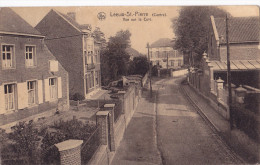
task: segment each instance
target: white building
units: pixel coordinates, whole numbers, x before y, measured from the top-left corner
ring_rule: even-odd
[[[180,68],[183,64],[183,53],[179,51],[173,49],[174,43],[176,41],[166,38],[162,38],[158,40],[151,44],[149,51],[150,59],[152,63],[152,65],[159,65],[163,68],[167,68],[167,64],[168,66],[168,68],[174,68],[172,69]]]

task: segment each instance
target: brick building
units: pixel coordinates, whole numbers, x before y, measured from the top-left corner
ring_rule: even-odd
[[[256,88],[260,88],[260,64],[259,29],[259,17],[235,17],[229,19],[229,31],[230,53],[231,78],[231,82],[236,86],[241,85],[247,85]],[[211,23],[209,29],[208,46],[207,55],[203,58],[201,67],[202,71],[196,81],[197,87],[202,90],[205,94],[209,94],[209,91],[213,91],[214,83],[219,78],[223,80],[225,85],[227,82],[227,59],[226,36],[226,23],[225,18],[215,18],[211,15]]]
[[[44,36],[41,34],[18,15],[9,8],[0,8],[0,50],[1,56],[0,61],[0,125],[4,125],[25,118],[52,110],[56,111],[57,108],[67,109],[69,108],[68,87],[68,74],[48,49],[44,42]]]
[[[151,44],[149,51],[150,55],[150,59],[153,65],[159,65],[163,67],[161,68],[167,68],[167,64],[168,66],[168,68],[180,68],[183,64],[183,53],[179,51],[173,49],[174,44],[174,40],[173,40],[166,38],[162,38],[158,40]]]
[[[52,9],[38,24],[35,28],[47,37],[45,40],[47,45],[49,49],[64,67],[68,71],[70,79],[69,82],[69,87],[70,95],[72,96],[76,93],[78,93],[88,99],[93,94],[100,88],[101,84],[100,61],[100,46],[98,42],[96,42],[91,33],[91,26],[87,24],[83,24],[81,25],[76,22],[76,13],[72,12],[65,14],[59,12]]]

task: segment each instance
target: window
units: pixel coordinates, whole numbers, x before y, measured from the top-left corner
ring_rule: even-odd
[[[28,105],[32,105],[36,103],[36,81],[29,81],[27,82],[28,96]]]
[[[49,80],[50,94],[50,99],[53,100],[57,99],[57,79],[55,78],[50,78]]]
[[[35,53],[35,46],[26,46],[25,51],[26,59],[25,61],[26,67],[31,67],[35,66],[36,62],[35,57],[36,56]]]
[[[95,79],[96,85],[99,85],[99,72],[97,70],[95,73]]]
[[[178,66],[181,66],[182,61],[180,60],[178,60]]]
[[[15,102],[14,95],[14,88],[15,84],[6,84],[8,85],[4,85],[5,102],[5,110],[14,110],[15,108],[15,104],[14,100]]]
[[[2,66],[4,69],[13,68],[14,66],[14,46],[12,45],[2,45]]]
[[[174,66],[174,62],[176,61],[172,60],[171,61],[171,66]]]

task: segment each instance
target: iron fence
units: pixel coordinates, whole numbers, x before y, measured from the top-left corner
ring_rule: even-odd
[[[87,164],[92,157],[95,153],[100,145],[100,137],[101,139],[99,131],[101,129],[98,125],[96,129],[87,140],[83,142],[81,149],[81,160],[82,164]]]

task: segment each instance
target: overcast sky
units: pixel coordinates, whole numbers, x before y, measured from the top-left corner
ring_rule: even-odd
[[[142,53],[146,53],[146,42],[152,43],[160,38],[174,38],[174,34],[171,25],[171,19],[178,17],[178,12],[180,9],[180,7],[175,7],[170,7],[54,7],[54,9],[61,12],[65,14],[68,12],[76,12],[76,19],[78,23],[83,24],[91,24],[93,30],[97,25],[104,32],[107,39],[111,36],[115,35],[116,32],[122,29],[124,30],[128,29],[132,34],[131,39],[131,43],[132,47]],[[17,8],[11,8],[34,27],[37,23],[53,8],[49,7],[29,7],[21,7]],[[231,15],[235,17],[252,16],[259,16],[259,8],[256,6],[224,6],[226,7],[220,7],[232,14]],[[97,19],[97,14],[103,11],[106,15],[106,19],[102,20]],[[121,16],[121,12],[127,14],[131,13],[131,16]],[[123,18],[128,18],[130,21],[123,21]],[[136,19],[136,21],[131,21],[131,19]],[[146,21],[144,20],[146,17]]]

